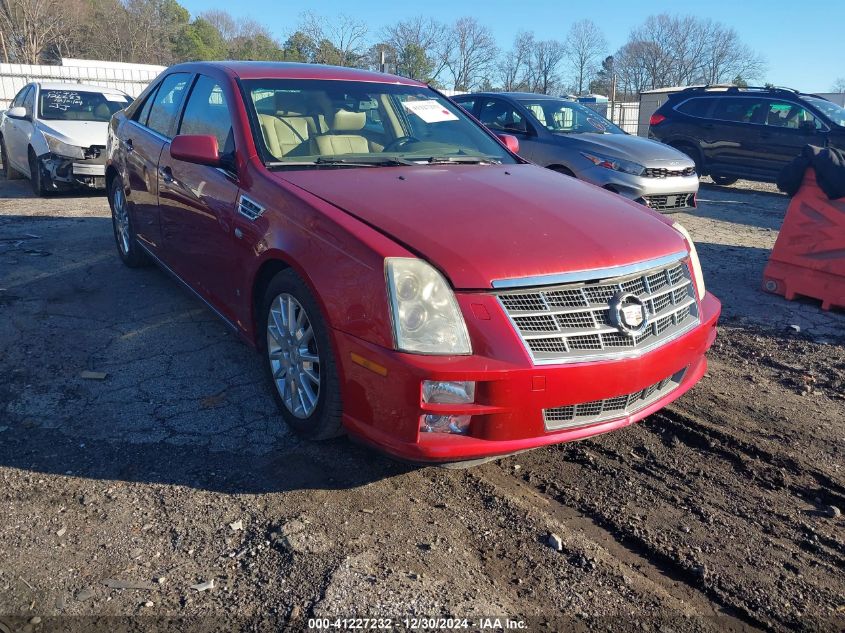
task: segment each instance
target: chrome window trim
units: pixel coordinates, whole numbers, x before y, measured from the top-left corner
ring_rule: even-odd
[[[162,141],[166,143],[170,143],[172,139],[165,136],[149,127],[143,125],[136,121],[132,119],[127,119],[127,123],[131,124],[137,127],[141,130],[152,135]]]
[[[712,116],[703,117],[686,113],[679,110],[680,106],[694,99],[727,98],[753,98],[750,96],[739,96],[735,94],[711,93],[718,96],[704,97],[700,95],[690,97],[680,102],[672,107],[673,110],[685,116],[706,121],[716,121],[726,123],[733,123],[747,125],[752,125],[777,129],[794,129],[799,132],[801,128],[790,128],[770,126],[766,123],[762,123],[726,120]],[[760,96],[754,95],[754,98],[766,101],[772,101],[785,103],[793,105],[799,105],[809,111],[823,126],[815,131],[827,133],[831,131],[830,127],[827,125],[826,116],[815,111],[815,106],[801,102],[800,104],[783,99],[766,96]]]
[[[562,273],[555,273],[529,277],[493,280],[491,284],[492,288],[499,289],[535,288],[541,286],[547,286],[582,282],[613,277],[620,277],[633,274],[657,267],[664,266],[689,257],[689,251],[683,250],[658,258],[621,266],[591,269]]]

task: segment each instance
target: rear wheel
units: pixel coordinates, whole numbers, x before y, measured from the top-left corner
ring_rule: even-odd
[[[138,244],[126,199],[125,190],[120,176],[115,176],[109,184],[108,197],[112,213],[113,231],[119,255],[123,262],[130,268],[139,267],[149,264],[149,259]]]
[[[736,183],[739,179],[735,177],[727,176],[715,175],[711,174],[711,178],[715,184],[723,186],[727,186]]]
[[[6,180],[14,180],[22,178],[23,175],[10,166],[8,155],[4,140],[0,137],[0,161],[2,161],[3,169],[3,175]]]
[[[293,270],[288,269],[277,274],[271,281],[263,298],[259,334],[264,360],[265,371],[270,382],[277,405],[287,425],[299,435],[312,440],[330,439],[342,434],[342,411],[339,379],[328,330],[319,307],[309,288]]]

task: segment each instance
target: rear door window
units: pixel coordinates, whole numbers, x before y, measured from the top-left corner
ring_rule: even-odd
[[[482,104],[479,116],[479,120],[490,129],[497,132],[520,133],[526,133],[528,129],[526,120],[515,107],[499,99],[488,99]]]
[[[763,100],[759,99],[744,97],[720,97],[718,101],[713,113],[712,118],[725,121],[748,123],[764,123],[764,112],[765,108]]]
[[[475,102],[476,102],[475,98],[462,98],[460,99],[455,99],[456,102],[469,113],[473,113],[475,106]]]
[[[210,77],[200,75],[192,90],[188,99],[179,129],[179,134],[194,135],[210,135],[217,138],[219,152],[223,155],[228,154],[234,151],[234,146],[231,117],[225,95],[220,84]]]
[[[191,76],[189,73],[174,73],[164,79],[152,102],[147,121],[147,127],[168,138],[172,137],[172,132],[175,127],[176,120]]]
[[[681,103],[676,109],[680,112],[689,116],[699,117],[703,118],[706,117],[714,100],[701,98],[693,98]]]

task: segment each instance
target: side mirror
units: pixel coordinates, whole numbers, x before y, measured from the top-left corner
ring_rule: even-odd
[[[519,154],[519,143],[518,139],[514,136],[509,134],[496,134],[497,138],[506,146],[508,150],[515,154]]]
[[[217,140],[216,136],[208,135],[178,135],[171,141],[170,150],[171,157],[176,160],[210,166],[216,166],[220,165],[220,159]]]
[[[13,119],[27,119],[28,117],[27,110],[23,107],[20,106],[9,109],[6,113],[6,116]]]
[[[799,123],[799,130],[806,132],[814,132],[817,130],[816,126],[815,121],[810,120],[806,120]]]

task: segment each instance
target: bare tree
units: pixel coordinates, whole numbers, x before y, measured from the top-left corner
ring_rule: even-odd
[[[488,76],[498,55],[498,51],[495,40],[489,28],[482,25],[473,17],[458,18],[449,30],[448,34],[443,43],[441,54],[452,76],[454,90],[471,90],[482,83]]]
[[[393,67],[398,74],[422,81],[434,81],[439,77],[446,66],[445,60],[438,53],[442,48],[446,27],[432,18],[417,16],[386,27],[382,32],[383,44],[392,54]]]
[[[533,32],[520,32],[515,39],[512,49],[504,54],[497,67],[499,80],[504,91],[522,91],[530,89],[530,78],[532,73],[533,51],[535,47],[535,40]]]
[[[61,51],[69,33],[76,25],[74,8],[73,4],[64,3],[59,0],[0,0],[0,30],[3,35],[4,54],[8,61],[29,64],[36,64]]]
[[[590,20],[583,20],[573,24],[570,30],[565,43],[565,54],[574,73],[575,81],[578,95],[582,93],[585,87],[589,86],[590,81],[607,49],[607,43],[599,27]]]
[[[742,43],[736,31],[717,22],[690,16],[681,17],[663,14],[648,17],[643,24],[632,30],[628,42],[614,55],[620,91],[631,96],[643,90],[669,86],[681,86],[698,83],[713,84],[753,80],[762,75],[765,64],[759,56]]]
[[[225,41],[231,40],[241,34],[240,26],[237,20],[229,13],[223,10],[209,10],[199,14],[199,17],[205,20],[215,27]]]
[[[836,80],[831,88],[832,92],[839,93],[845,93],[845,77],[841,77]]]
[[[533,50],[533,79],[531,87],[532,92],[550,94],[557,90],[560,83],[559,68],[565,56],[565,45],[557,40],[538,41]]]
[[[311,38],[317,45],[316,62],[321,63],[331,63],[343,66],[359,66],[365,58],[367,50],[367,39],[368,28],[364,22],[348,15],[340,15],[328,20],[311,12],[307,12],[303,14],[299,30]]]

